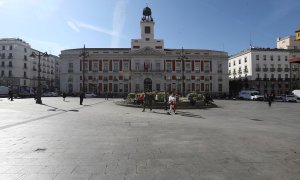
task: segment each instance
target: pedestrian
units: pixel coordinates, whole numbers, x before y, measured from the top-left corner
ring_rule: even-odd
[[[143,107],[143,111],[141,112],[145,112],[146,102],[147,104],[148,98],[148,94],[147,93],[143,93],[141,97],[141,99]]]
[[[66,95],[66,93],[64,91],[62,97],[63,97],[63,101],[65,101]]]
[[[171,115],[172,109],[175,115],[176,113],[176,98],[175,93],[172,93],[169,97],[169,98],[168,102],[170,106],[168,114]]]
[[[12,102],[13,100],[13,91],[11,90],[9,90],[9,98]]]
[[[80,105],[82,105],[84,96],[84,93],[82,91],[80,94]]]
[[[270,108],[273,100],[273,94],[271,93],[268,97],[268,102]]]
[[[152,108],[154,100],[155,100],[154,95],[155,94],[150,93],[148,96],[148,101],[150,112],[152,112]]]
[[[105,100],[108,100],[108,92],[106,90],[105,95]]]

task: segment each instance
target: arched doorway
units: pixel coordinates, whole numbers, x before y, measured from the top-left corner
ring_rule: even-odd
[[[152,91],[152,80],[150,78],[146,78],[144,81],[144,90],[145,92],[149,92]]]

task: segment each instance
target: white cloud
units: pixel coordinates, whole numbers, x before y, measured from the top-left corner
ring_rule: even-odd
[[[67,23],[70,28],[76,32],[80,32],[80,31],[74,23],[70,21],[67,22]]]
[[[115,34],[116,35],[112,37],[111,46],[112,47],[119,47],[120,45],[120,38],[122,35],[125,22],[126,18],[125,13],[126,15],[126,7],[128,3],[129,0],[118,0],[118,1],[115,7],[113,14],[113,25],[112,23],[113,30],[113,34]]]

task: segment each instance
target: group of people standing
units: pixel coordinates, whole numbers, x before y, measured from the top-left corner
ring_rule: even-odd
[[[147,104],[151,113],[152,109],[153,103],[155,99],[154,94],[145,92],[147,93],[143,93],[139,98],[139,102],[142,104],[143,108],[142,112],[146,112],[145,111]],[[165,94],[165,110],[167,110],[167,114],[171,115],[171,114],[173,111],[175,115],[176,113],[176,98],[175,93],[171,93],[168,98],[167,94]],[[168,107],[169,105],[169,109]]]

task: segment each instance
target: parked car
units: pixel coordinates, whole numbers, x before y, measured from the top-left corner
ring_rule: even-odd
[[[42,96],[47,97],[57,97],[58,95],[58,93],[56,92],[46,92],[42,94]]]
[[[85,97],[88,98],[92,98],[97,97],[97,95],[93,93],[85,93]]]
[[[260,95],[259,91],[246,90],[242,90],[239,94],[239,99],[254,100],[262,100],[260,101],[264,100],[264,96],[262,95]]]
[[[294,95],[284,95],[283,97],[282,95],[283,102],[293,102],[297,103],[297,97]]]

